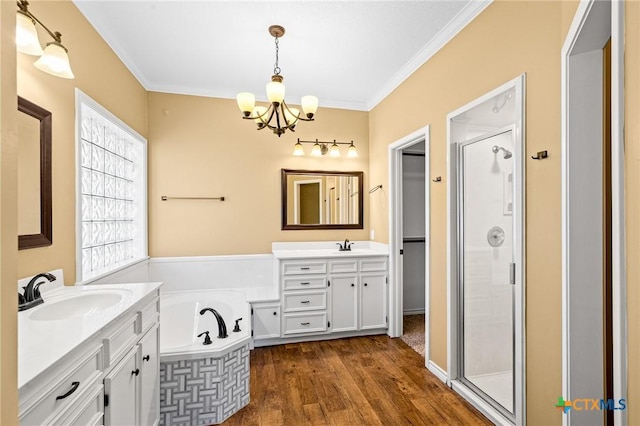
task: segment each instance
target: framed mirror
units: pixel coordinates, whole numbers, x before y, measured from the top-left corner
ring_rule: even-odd
[[[318,171],[281,169],[282,211],[282,230],[321,229],[363,229],[363,171],[351,172]]]
[[[19,250],[52,245],[52,168],[51,164],[52,124],[52,113],[22,97],[18,97],[18,235],[18,246]]]

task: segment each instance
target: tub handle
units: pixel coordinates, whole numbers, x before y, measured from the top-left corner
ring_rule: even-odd
[[[306,326],[310,324],[310,322],[302,322],[301,324],[302,326]]]
[[[244,318],[240,318],[235,320],[235,325],[233,331],[234,332],[240,332],[241,330],[239,325],[239,321],[240,321]]]
[[[205,335],[204,342],[203,340],[203,345],[208,345],[212,344],[212,342],[209,336],[209,331],[205,331],[201,333],[196,337],[200,337],[204,335]]]

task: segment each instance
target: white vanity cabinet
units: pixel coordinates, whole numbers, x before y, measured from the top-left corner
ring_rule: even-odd
[[[370,334],[376,330],[387,330],[387,256],[356,257],[351,255],[321,258],[315,257],[307,259],[281,259],[278,264],[282,307],[281,338],[288,338],[300,336],[298,340],[307,335],[320,335],[334,333],[343,333],[353,335]]]
[[[112,426],[129,425],[156,425],[159,421],[159,338],[158,313],[159,301],[156,297],[142,305],[136,316],[137,333],[134,344],[129,346],[125,355],[114,363],[112,368],[108,371],[104,379],[105,399],[105,413],[104,424]]]
[[[43,329],[37,324],[33,326],[33,333],[48,332],[55,341],[59,333],[68,335],[67,342],[73,342],[74,332],[70,329],[77,325],[78,330],[95,327],[95,331],[87,331],[86,338],[81,338],[66,352],[59,351],[61,356],[51,359],[52,364],[34,376],[19,388],[19,420],[21,425],[146,425],[156,425],[159,421],[159,285],[140,284],[138,290],[132,290],[131,304],[109,318],[102,316],[96,319],[86,317],[58,323],[59,329],[54,330],[53,325]],[[28,330],[31,325],[24,323],[23,331]],[[102,321],[101,325],[95,325],[92,321]],[[32,338],[31,334],[21,338]]]
[[[288,260],[281,263],[281,277],[282,325],[281,334],[283,338],[302,334],[309,334],[328,333],[330,326],[328,308],[328,290],[327,263],[326,259],[306,259],[302,260]]]
[[[281,328],[280,307],[280,303],[254,303],[251,310],[252,314],[252,335],[255,340],[260,340],[272,338],[279,338]]]
[[[380,329],[387,329],[387,262],[386,258],[366,258],[368,259],[329,260],[329,276],[331,299],[331,332],[337,332]]]

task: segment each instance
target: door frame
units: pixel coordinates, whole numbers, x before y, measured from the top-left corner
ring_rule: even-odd
[[[448,330],[447,347],[448,356],[447,363],[447,384],[466,399],[496,424],[512,425],[511,421],[473,392],[459,380],[459,327],[458,318],[460,314],[458,286],[458,261],[457,257],[458,245],[458,184],[457,180],[459,163],[457,149],[460,141],[454,140],[452,122],[454,118],[510,89],[515,88],[514,104],[516,109],[514,126],[513,167],[514,190],[513,209],[515,227],[514,232],[514,249],[516,268],[516,283],[514,299],[514,328],[515,424],[526,425],[526,332],[525,328],[526,308],[526,287],[525,224],[525,201],[526,197],[524,181],[525,175],[525,135],[526,75],[523,74],[452,112],[447,115],[447,211],[448,215],[447,226],[447,310],[448,314],[447,325]]]
[[[323,190],[322,179],[311,179],[307,180],[300,180],[294,181],[293,201],[294,205],[294,224],[300,224],[300,213],[299,208],[300,190],[300,186],[309,184],[318,183],[319,185],[319,199],[318,203],[319,213],[319,219],[321,224],[327,223],[326,217],[323,217],[323,211],[326,211],[329,216],[331,213],[329,209],[325,208],[323,199],[324,197]]]
[[[578,151],[577,146],[572,150],[572,145],[577,142],[570,132],[570,117],[577,115],[582,111],[570,108],[572,74],[570,66],[570,57],[574,54],[596,50],[603,35],[597,33],[602,30],[602,23],[607,16],[593,6],[605,7],[610,4],[611,71],[611,183],[612,209],[611,213],[612,227],[611,231],[612,247],[612,306],[613,370],[613,399],[626,398],[627,387],[626,366],[627,347],[626,332],[626,274],[624,176],[624,2],[612,1],[607,3],[591,0],[581,0],[562,48],[561,59],[561,88],[562,208],[562,390],[564,398],[579,397],[578,393],[572,396],[570,368],[575,356],[579,356],[580,348],[571,348],[572,331],[581,321],[571,321],[572,314],[569,294],[577,292],[579,283],[571,280],[571,243],[575,237],[569,232],[570,215],[569,202],[573,193],[580,183],[572,177],[570,165]],[[627,425],[627,410],[614,410],[614,421],[615,425]],[[602,208],[602,198],[592,197],[585,209]],[[571,424],[571,409],[568,414],[563,416],[563,425]],[[595,18],[599,24],[592,25]],[[596,159],[602,160],[602,153]]]
[[[430,295],[430,186],[428,181],[430,173],[430,125],[421,128],[389,145],[388,150],[389,186],[389,273],[390,280],[389,291],[389,322],[388,335],[393,338],[402,336],[403,320],[403,288],[402,259],[400,255],[400,250],[403,246],[402,223],[403,218],[402,187],[403,180],[402,171],[402,150],[424,140],[425,148],[425,287],[425,366],[429,369],[430,337],[429,305]]]

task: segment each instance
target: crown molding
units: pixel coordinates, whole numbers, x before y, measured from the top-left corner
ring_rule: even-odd
[[[367,110],[370,111],[391,93],[411,75],[449,42],[464,28],[472,21],[487,7],[491,4],[493,0],[472,0],[428,43],[415,55],[392,77],[380,88],[376,92],[367,103]]]

